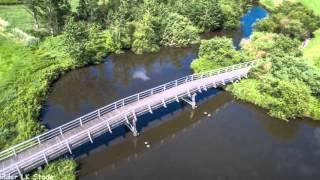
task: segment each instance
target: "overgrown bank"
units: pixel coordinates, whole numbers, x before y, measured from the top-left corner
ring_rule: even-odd
[[[303,53],[301,48],[302,40],[309,37],[313,31],[320,27],[319,17],[315,16],[313,12],[300,4],[293,4],[285,1],[281,6],[277,7],[268,18],[261,21],[255,26],[255,31],[262,31],[253,34],[250,40],[242,44],[242,50],[236,53],[230,42],[228,42],[224,39],[218,39],[202,42],[199,54],[200,58],[196,60],[192,63],[192,68],[197,71],[201,71],[236,63],[241,62],[245,59],[258,60],[259,66],[252,70],[249,78],[234,84],[227,87],[227,90],[234,94],[237,98],[251,102],[269,110],[270,115],[285,120],[301,117],[310,117],[314,119],[320,119],[320,96],[319,92],[320,86],[320,73],[319,69],[303,57]],[[222,42],[228,46],[213,46]],[[300,26],[295,25],[300,24]]]

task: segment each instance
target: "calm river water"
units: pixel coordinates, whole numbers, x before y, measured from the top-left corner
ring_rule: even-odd
[[[182,103],[174,103],[165,108],[156,110],[153,115],[147,114],[138,118],[138,126],[141,133],[139,137],[133,137],[125,127],[121,127],[115,130],[113,134],[106,134],[94,140],[94,144],[89,143],[76,150],[74,155],[80,166],[78,175],[80,180],[109,179],[128,179],[132,180],[153,179],[211,179],[225,180],[234,179],[267,179],[320,179],[320,133],[320,123],[307,120],[295,120],[288,123],[271,118],[262,110],[252,105],[236,100],[227,93],[216,89],[212,89],[198,96],[198,108],[194,110]],[[42,119],[49,128],[54,128],[77,117],[121,98],[192,73],[190,64],[197,56],[198,46],[187,48],[164,48],[157,53],[138,55],[128,52],[118,55],[112,55],[107,58],[105,63],[76,70],[65,75],[54,85],[42,112]],[[240,39],[249,37],[252,32],[252,24],[268,14],[264,9],[257,7],[248,12],[242,19],[242,28],[233,32],[224,32],[205,34],[204,38],[226,35],[233,38],[235,47],[239,46]],[[210,117],[204,113],[210,113]],[[150,148],[146,147],[146,141]]]

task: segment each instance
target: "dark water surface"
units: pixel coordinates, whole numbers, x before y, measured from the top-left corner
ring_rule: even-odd
[[[141,133],[139,137],[133,137],[126,127],[117,128],[113,133],[104,135],[94,140],[94,144],[89,143],[74,151],[74,155],[80,165],[79,178],[84,180],[103,179],[160,179],[217,179],[221,180],[228,179],[320,179],[320,171],[317,170],[320,165],[320,123],[304,120],[298,120],[287,123],[271,118],[263,111],[255,106],[234,100],[229,94],[216,89],[213,89],[198,96],[198,108],[194,110],[182,103],[174,103],[165,108],[156,110],[153,114],[147,114],[138,118],[138,127]],[[197,56],[198,46],[187,48],[163,48],[157,53],[138,55],[128,52],[118,55],[110,55],[103,64],[84,68],[68,73],[55,83],[42,112],[42,119],[49,128],[54,128],[82,115],[119,99],[192,73],[190,64]],[[252,31],[252,25],[256,20],[268,15],[264,9],[257,7],[248,12],[242,19],[242,28],[232,32],[220,32],[205,34],[202,38],[209,38],[215,36],[227,36],[233,38],[234,45],[238,46],[241,39],[249,36]],[[145,141],[152,147],[146,148]],[[210,113],[210,118],[204,112]]]
[[[127,179],[136,180],[148,179],[167,180],[185,179],[250,180],[254,179],[261,180],[282,179],[295,180],[320,179],[320,172],[318,168],[320,164],[320,123],[304,120],[296,120],[289,123],[270,118],[264,111],[252,105],[236,101],[228,93],[221,93],[206,100],[194,111],[187,108],[156,121],[157,125],[143,130],[139,137],[126,137],[114,144],[102,147],[99,151],[90,153],[79,158],[78,160],[81,169],[79,175],[82,180],[99,179],[118,180]],[[207,117],[204,112],[211,113],[211,118]],[[151,147],[147,148],[144,143],[146,140]]]

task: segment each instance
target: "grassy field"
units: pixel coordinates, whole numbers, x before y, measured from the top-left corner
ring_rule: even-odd
[[[306,6],[307,7],[313,10],[314,10],[314,12],[320,15],[320,0],[288,0],[286,1],[296,2],[300,2]],[[260,3],[271,9],[272,9],[277,6],[278,6],[284,1],[286,0],[260,0]]]
[[[31,15],[27,11],[24,7],[23,5],[0,5],[0,18],[1,18],[7,21],[13,26],[18,28],[24,31],[27,31],[32,30],[33,26],[33,19]]]
[[[314,33],[315,37],[314,37],[303,51],[304,55],[304,57],[314,64],[318,67],[320,67],[320,29]]]
[[[57,77],[57,75],[73,66],[73,61],[62,53],[62,45],[59,39],[51,40],[47,40],[41,44],[39,50],[32,50],[25,47],[21,44],[15,42],[0,35],[0,108],[0,149],[13,145],[30,138],[41,132],[40,124],[38,120],[39,111],[41,107],[41,103],[47,91],[50,82]]]
[[[301,2],[303,4],[307,7],[313,10],[314,10],[315,13],[319,15],[320,15],[320,0],[295,0]]]

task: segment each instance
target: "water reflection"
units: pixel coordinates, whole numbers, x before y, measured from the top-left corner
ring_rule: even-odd
[[[128,137],[114,144],[110,144],[108,148],[103,148],[87,157],[81,157],[77,160],[81,166],[80,179],[123,179],[127,178],[134,179],[180,179],[185,178],[218,179],[320,179],[320,173],[316,170],[320,163],[320,158],[317,152],[319,145],[319,131],[317,130],[320,126],[319,122],[306,123],[302,120],[293,121],[288,123],[272,119],[261,109],[242,102],[236,101],[226,93],[221,93],[202,102],[195,111],[187,108],[164,118],[168,120],[154,122],[154,126],[148,125],[139,137]],[[151,145],[150,149],[146,148],[145,141]],[[210,113],[212,117],[207,117],[204,112]]]
[[[187,48],[181,48],[177,49],[171,48],[163,48],[160,52],[156,53],[142,55],[138,55],[128,52],[118,55],[112,55],[107,58],[104,64],[84,68],[71,72],[66,75],[53,86],[52,91],[42,112],[42,119],[49,128],[53,128],[74,119],[83,114],[94,110],[100,107],[117,100],[136,93],[156,86],[192,73],[189,66],[192,60],[196,58],[197,50],[197,46]]]

